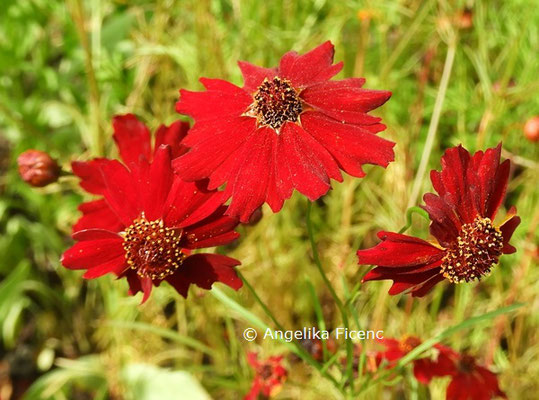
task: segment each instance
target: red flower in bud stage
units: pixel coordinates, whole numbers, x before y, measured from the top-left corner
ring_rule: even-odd
[[[287,370],[282,365],[283,356],[273,356],[259,362],[257,353],[249,352],[247,355],[247,361],[255,371],[255,375],[250,392],[244,397],[244,400],[256,400],[260,394],[269,398],[277,394],[280,390],[287,378]]]
[[[275,213],[281,209],[284,201],[290,197],[295,188],[313,201],[329,191],[331,178],[342,182],[341,169],[353,176],[363,177],[362,164],[373,164],[385,167],[394,159],[393,143],[375,135],[386,128],[379,119],[367,114],[390,99],[391,92],[361,89],[366,80],[357,78],[330,81],[342,68],[343,63],[333,64],[334,48],[329,41],[303,55],[288,51],[282,58],[278,68],[263,68],[244,62],[238,63],[245,79],[242,88],[222,80],[202,78],[201,82],[208,89],[203,92],[180,91],[181,96],[176,106],[178,112],[191,116],[196,122],[183,143],[191,148],[187,154],[174,161],[175,170],[187,181],[209,178],[209,188],[216,188],[226,182],[225,197],[232,198],[227,214],[238,216],[242,222],[248,222],[251,214],[266,201]]]
[[[98,200],[82,204],[80,208],[83,214],[75,226],[73,238],[78,242],[63,254],[62,264],[69,269],[86,269],[85,278],[96,278],[110,272],[118,276],[127,278],[132,296],[140,290],[144,293],[143,302],[147,300],[153,286],[167,280],[184,298],[191,283],[209,290],[214,282],[220,281],[237,290],[243,285],[233,268],[240,264],[237,260],[218,254],[191,254],[191,250],[225,244],[239,237],[234,230],[238,223],[236,219],[223,215],[227,208],[222,205],[222,193],[206,188],[206,182],[186,183],[173,173],[170,159],[183,151],[180,142],[189,126],[179,121],[168,127],[162,126],[156,131],[155,147],[152,152],[149,130],[132,115],[116,116],[113,123],[117,145],[124,164],[116,160],[98,159],[88,162],[73,162],[73,172],[81,178],[81,186],[89,192],[103,197]]]
[[[431,180],[438,195],[429,193],[424,196],[425,206],[431,220],[430,231],[438,243],[431,243],[415,237],[391,232],[379,232],[378,237],[383,241],[372,249],[358,250],[359,264],[373,264],[378,266],[364,277],[363,281],[391,279],[394,283],[388,294],[394,295],[407,290],[417,297],[424,296],[436,284],[445,279],[453,283],[468,282],[486,275],[497,264],[501,254],[511,254],[517,250],[508,243],[520,220],[513,207],[499,226],[493,222],[497,212],[505,196],[510,166],[509,159],[500,164],[501,145],[483,152],[479,151],[472,156],[461,146],[447,150],[442,159],[442,171],[431,171]]]
[[[37,150],[27,150],[19,155],[18,160],[18,167],[21,178],[30,185],[36,187],[42,187],[57,181],[60,174],[61,170],[56,161],[50,157],[47,153]]]
[[[524,132],[525,136],[528,140],[532,142],[536,142],[539,141],[539,116],[534,116],[527,121],[524,127]]]

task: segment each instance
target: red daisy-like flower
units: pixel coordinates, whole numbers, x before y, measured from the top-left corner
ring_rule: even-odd
[[[393,143],[377,136],[385,127],[377,117],[370,116],[368,112],[382,105],[391,97],[391,92],[361,89],[366,80],[358,78],[330,81],[342,68],[342,62],[333,65],[334,47],[329,41],[303,55],[288,51],[282,58],[277,68],[263,68],[244,62],[239,63],[244,79],[244,87],[239,87],[223,80],[202,78],[201,82],[207,90],[203,92],[182,91],[175,110],[192,118],[196,121],[183,143],[191,149],[188,153],[173,162],[176,170],[187,181],[209,178],[209,188],[216,188],[226,183],[225,198],[232,198],[228,211],[229,215],[239,216],[242,222],[247,222],[251,214],[266,201],[275,213],[281,209],[284,201],[290,197],[295,188],[313,201],[329,191],[331,178],[342,182],[341,169],[353,176],[364,177],[363,164],[373,164],[385,167],[394,159]]]
[[[423,342],[419,338],[412,336],[406,336],[399,340],[391,338],[385,338],[378,341],[385,346],[387,350],[381,351],[376,353],[376,358],[378,365],[385,359],[388,363],[388,367],[392,367],[403,357]],[[421,358],[413,361],[414,371],[414,375],[418,381],[424,384],[428,384],[435,376],[443,376],[448,374],[452,364],[445,356],[439,356],[435,361],[430,358]],[[445,348],[441,345],[437,344],[433,347],[438,350]]]
[[[451,368],[447,373],[452,377],[447,389],[446,396],[446,400],[489,400],[496,397],[507,398],[505,393],[500,389],[497,376],[484,366],[478,365],[474,357],[468,354],[460,354],[448,348],[446,348],[439,354],[452,361]]]
[[[255,376],[249,393],[244,398],[244,400],[257,400],[260,393],[267,398],[273,397],[281,390],[282,386],[286,380],[288,375],[287,371],[282,364],[283,356],[272,356],[267,359],[262,361],[258,360],[258,355],[252,351],[247,354],[247,360],[250,365],[255,371]]]
[[[394,283],[388,293],[394,295],[407,290],[419,298],[429,292],[434,285],[445,279],[453,283],[468,282],[486,276],[498,262],[501,255],[514,253],[516,249],[508,243],[520,221],[513,206],[505,218],[499,226],[493,222],[505,196],[511,162],[507,160],[500,164],[501,144],[495,148],[477,152],[472,156],[461,146],[447,150],[442,159],[442,171],[431,171],[431,180],[438,195],[429,193],[424,196],[425,207],[431,219],[430,232],[437,241],[432,243],[412,236],[389,232],[379,232],[378,237],[383,241],[375,247],[357,252],[360,264],[377,266],[364,277],[363,281],[391,279]]]
[[[85,269],[84,278],[91,279],[110,273],[126,278],[130,287],[129,293],[133,295],[140,291],[144,293],[143,302],[147,300],[154,285],[158,286],[163,281],[167,281],[185,298],[191,283],[209,290],[214,282],[220,281],[237,290],[243,285],[233,268],[241,263],[236,260],[219,254],[191,254],[191,250],[226,244],[240,236],[233,230],[238,225],[238,220],[224,215],[226,207],[222,205],[222,192],[206,189],[207,182],[186,183],[173,173],[171,162],[173,156],[181,154],[184,149],[180,142],[189,127],[185,123],[177,122],[168,127],[162,126],[156,132],[155,147],[152,152],[150,131],[132,115],[114,117],[114,136],[123,162],[101,158],[86,162],[73,162],[73,172],[81,178],[81,186],[90,193],[101,195],[101,199],[81,204],[83,215],[74,227],[73,238],[78,242],[63,254],[62,264],[69,269]]]

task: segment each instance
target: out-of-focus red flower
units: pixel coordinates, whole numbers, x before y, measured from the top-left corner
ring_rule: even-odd
[[[477,364],[475,358],[467,354],[461,354],[446,346],[437,343],[434,348],[438,354],[433,358],[427,357],[414,360],[414,374],[419,383],[428,384],[435,377],[451,376],[451,380],[447,389],[446,400],[489,400],[497,396],[505,398],[505,393],[499,388],[497,376],[486,368]],[[391,339],[385,339],[379,340],[387,349],[377,353],[378,366],[384,359],[389,362],[388,367],[392,367],[399,360],[421,343],[420,339],[408,336],[401,340]]]
[[[226,183],[225,197],[232,199],[227,214],[240,217],[241,222],[247,222],[252,213],[266,201],[275,213],[280,210],[295,188],[313,201],[329,191],[331,178],[342,182],[341,169],[354,177],[363,177],[362,164],[373,164],[385,167],[394,159],[393,143],[377,136],[385,127],[378,118],[367,113],[383,104],[390,98],[391,92],[362,89],[365,79],[353,78],[336,81],[329,81],[342,69],[343,63],[333,64],[334,48],[329,41],[303,55],[288,51],[282,58],[277,68],[263,68],[244,62],[238,63],[245,79],[243,88],[222,80],[202,78],[201,82],[208,89],[203,92],[182,91],[175,110],[192,118],[196,121],[183,143],[191,149],[188,153],[174,161],[174,168],[183,179],[190,181],[209,178],[209,189],[216,188]]]
[[[22,179],[31,186],[38,187],[42,187],[57,181],[61,173],[61,169],[55,160],[50,157],[47,153],[37,150],[30,149],[20,154],[17,160],[19,173]]]
[[[237,290],[243,285],[233,268],[241,263],[223,255],[202,253],[191,255],[191,250],[226,244],[240,236],[233,230],[239,222],[235,219],[224,215],[226,207],[222,205],[222,193],[206,188],[207,182],[186,183],[173,173],[171,162],[173,155],[181,154],[183,148],[180,141],[188,127],[185,123],[177,122],[168,127],[161,126],[157,131],[153,151],[148,129],[132,115],[114,117],[114,136],[123,162],[101,158],[86,162],[73,162],[73,172],[81,178],[81,186],[87,191],[101,197],[97,200],[81,204],[83,215],[74,227],[73,238],[78,242],[65,252],[62,258],[62,264],[69,269],[85,269],[84,278],[90,279],[111,273],[128,280],[131,295],[143,291],[143,303],[149,296],[153,286],[158,286],[165,280],[185,298],[191,283],[208,290],[217,280]]]
[[[282,386],[286,380],[288,375],[287,371],[282,364],[283,356],[272,356],[265,360],[260,361],[257,354],[253,352],[249,352],[247,355],[247,360],[250,365],[255,371],[255,376],[249,393],[244,398],[244,400],[257,400],[260,393],[267,398],[273,397],[281,390]]]
[[[378,365],[385,359],[388,363],[388,367],[392,367],[403,357],[416,347],[420,345],[422,341],[418,338],[413,336],[406,336],[399,340],[391,338],[385,338],[378,341],[386,347],[385,351],[376,352],[376,358]],[[434,360],[430,358],[420,358],[413,361],[414,371],[414,375],[418,381],[424,384],[428,384],[434,377],[447,375],[452,365],[444,355]],[[445,347],[437,343],[434,348],[438,350]]]
[[[524,132],[525,136],[528,140],[532,142],[536,142],[539,141],[539,116],[534,116],[527,121],[524,127]]]
[[[363,281],[391,279],[394,283],[388,293],[393,295],[406,291],[411,292],[413,296],[422,297],[431,290],[434,285],[446,279],[452,283],[469,282],[487,275],[497,263],[501,255],[514,253],[516,249],[508,243],[520,220],[514,207],[510,209],[505,219],[499,224],[494,223],[495,216],[505,197],[511,161],[507,160],[500,164],[501,144],[495,148],[477,152],[472,156],[461,146],[447,150],[442,159],[442,171],[431,171],[431,180],[438,195],[428,193],[423,197],[425,204],[424,208],[431,218],[430,232],[437,241],[433,243],[414,237],[391,232],[379,232],[378,237],[383,241],[373,248],[358,251],[359,264],[371,264],[378,265],[364,277]]]
[[[500,389],[496,374],[495,374],[483,366],[477,364],[476,359],[472,356],[465,353],[461,354],[447,347],[441,347],[439,357],[444,357],[448,361],[449,368],[446,369],[445,374],[452,377],[447,389],[446,396],[446,400],[489,400],[498,397],[506,398],[506,394]]]
[[[461,29],[469,29],[473,27],[473,11],[470,9],[465,9],[461,11],[460,11],[456,17],[456,22],[457,26]]]

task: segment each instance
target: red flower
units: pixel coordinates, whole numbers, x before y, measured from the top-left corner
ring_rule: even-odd
[[[287,376],[287,370],[282,365],[283,356],[272,356],[265,360],[261,361],[258,360],[258,355],[253,352],[249,352],[247,355],[248,362],[255,371],[255,376],[249,393],[244,398],[244,400],[256,400],[260,394],[268,398],[277,394],[286,380]]]
[[[225,197],[232,198],[228,214],[238,216],[242,222],[248,222],[250,215],[266,201],[275,213],[281,209],[284,201],[290,197],[295,188],[313,201],[329,191],[331,178],[342,182],[341,169],[353,176],[363,177],[362,164],[374,164],[386,167],[394,158],[393,143],[375,135],[386,128],[379,119],[367,114],[390,99],[391,92],[361,89],[366,80],[357,78],[329,81],[342,69],[343,63],[333,64],[334,48],[329,41],[303,55],[288,51],[282,58],[278,68],[263,68],[244,62],[239,63],[245,85],[241,88],[223,80],[202,78],[201,82],[208,89],[203,92],[180,91],[181,96],[176,106],[176,111],[194,118],[195,124],[183,143],[191,148],[187,154],[174,161],[174,169],[187,181],[209,178],[209,188],[216,188],[226,182]]]
[[[417,297],[424,296],[436,284],[445,278],[453,283],[468,282],[488,274],[497,263],[501,254],[511,254],[517,250],[508,243],[520,220],[515,209],[511,208],[504,221],[498,226],[493,222],[505,196],[510,166],[509,159],[500,164],[501,145],[483,152],[479,151],[472,156],[461,146],[447,150],[442,159],[442,171],[431,171],[431,180],[438,195],[429,193],[424,196],[425,206],[431,220],[430,231],[438,243],[431,243],[418,238],[391,232],[379,232],[378,237],[383,241],[373,248],[358,251],[359,264],[373,264],[378,266],[364,277],[363,281],[391,279],[394,283],[388,294],[394,295],[407,290]]]
[[[156,132],[155,149],[151,150],[150,134],[147,128],[132,115],[117,116],[113,123],[116,140],[123,163],[103,158],[87,162],[73,162],[73,172],[82,179],[81,186],[88,192],[103,196],[98,200],[82,204],[80,208],[84,214],[75,226],[73,238],[78,242],[65,252],[62,258],[62,264],[69,269],[86,269],[84,277],[89,279],[96,278],[111,272],[128,280],[131,295],[143,290],[143,302],[147,300],[153,286],[165,281],[172,285],[185,298],[191,283],[209,290],[214,282],[220,281],[237,290],[243,285],[233,268],[240,264],[237,260],[218,254],[192,254],[190,250],[227,244],[239,236],[234,230],[238,220],[223,215],[227,208],[222,205],[222,193],[207,189],[205,182],[186,183],[173,173],[170,159],[183,151],[179,142],[189,127],[184,123],[177,122],[168,127],[161,126]]]
[[[474,357],[467,354],[460,354],[449,349],[445,351],[445,356],[453,360],[452,369],[448,372],[452,377],[447,389],[446,396],[446,400],[489,400],[495,397],[499,397],[506,398],[506,395],[499,387],[497,376],[492,372],[486,368],[477,364]]]
[[[378,341],[385,346],[387,350],[378,352],[376,355],[378,365],[384,360],[388,361],[388,367],[394,367],[398,361],[416,347],[421,344],[421,340],[413,336],[406,336],[400,340],[389,338],[385,338]],[[430,358],[421,358],[413,361],[414,369],[414,375],[418,381],[424,384],[428,384],[434,377],[447,375],[452,365],[452,363],[444,356],[438,356],[437,361]],[[445,347],[441,345],[437,344],[433,347],[439,350]]]
[[[61,169],[55,160],[50,157],[47,153],[37,150],[27,150],[19,155],[17,160],[19,173],[22,179],[31,186],[38,187],[43,187],[49,184],[57,181],[61,173]]]

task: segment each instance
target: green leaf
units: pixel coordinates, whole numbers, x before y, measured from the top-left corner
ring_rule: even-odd
[[[145,364],[130,364],[123,369],[122,376],[127,388],[127,392],[125,395],[126,400],[151,400],[174,399],[205,400],[212,399],[198,381],[190,374],[184,371],[172,371]]]

